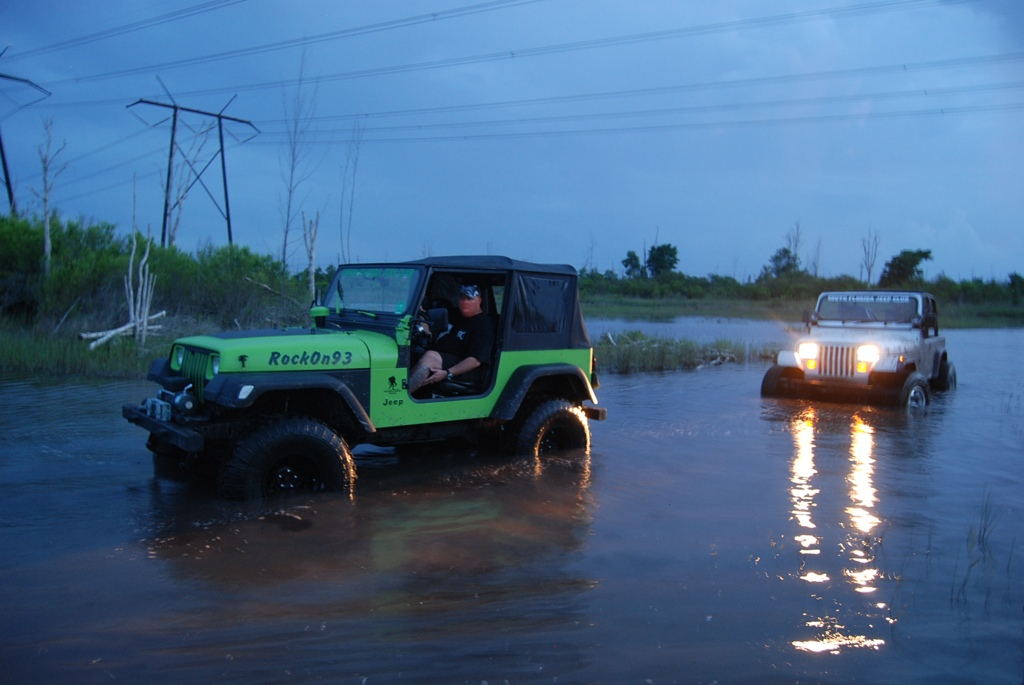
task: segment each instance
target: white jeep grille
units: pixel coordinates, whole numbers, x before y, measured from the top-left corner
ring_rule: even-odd
[[[824,345],[820,347],[819,362],[819,374],[825,376],[853,378],[855,374],[856,364],[856,346],[842,346]]]

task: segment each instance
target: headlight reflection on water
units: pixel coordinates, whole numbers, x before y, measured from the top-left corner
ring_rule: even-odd
[[[882,522],[876,514],[877,494],[874,484],[874,433],[872,428],[860,415],[854,415],[850,424],[849,471],[845,476],[848,504],[843,510],[846,520],[826,521],[822,531],[845,529],[845,537],[838,542],[839,554],[845,557],[842,579],[860,594],[875,592],[879,573],[876,567],[874,550],[876,539],[871,532]],[[799,529],[794,539],[799,545],[800,563],[799,578],[813,587],[813,596],[818,599],[831,588],[838,590],[841,586],[834,586],[827,566],[832,559],[822,548],[824,537],[816,533],[819,525],[815,520],[822,483],[815,463],[816,453],[815,432],[820,420],[814,407],[806,407],[789,422],[794,446],[790,477],[791,517]],[[791,641],[792,646],[800,651],[838,653],[844,649],[865,648],[878,649],[886,643],[883,639],[847,634],[847,628],[835,616],[820,617],[805,616],[804,625],[818,633],[814,638]],[[839,599],[833,599],[833,612],[842,611],[843,606]],[[885,603],[876,603],[873,608],[884,611]],[[821,564],[824,568],[810,568]]]

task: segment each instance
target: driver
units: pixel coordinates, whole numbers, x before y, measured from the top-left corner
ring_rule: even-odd
[[[409,393],[413,393],[424,386],[459,377],[461,381],[476,383],[486,377],[494,341],[494,331],[489,317],[482,315],[482,297],[478,285],[461,285],[458,298],[458,313],[448,331],[440,334],[431,347],[423,355],[410,373],[408,384]]]

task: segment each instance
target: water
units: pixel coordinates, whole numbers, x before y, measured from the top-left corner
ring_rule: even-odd
[[[0,607],[2,682],[150,682],[515,683],[950,682],[1021,683],[1024,678],[1024,487],[1024,378],[1019,358],[1024,331],[949,331],[948,345],[962,385],[920,414],[864,406],[761,399],[758,392],[764,364],[730,365],[688,373],[603,376],[599,395],[610,419],[593,425],[594,453],[572,469],[438,452],[407,460],[369,450],[359,458],[360,477],[354,497],[321,496],[283,503],[221,503],[204,483],[155,475],[143,432],[120,419],[120,404],[149,394],[150,383],[0,383]],[[773,340],[775,324],[753,325],[751,343]]]

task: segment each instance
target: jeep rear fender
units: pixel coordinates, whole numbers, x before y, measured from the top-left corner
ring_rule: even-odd
[[[206,402],[214,402],[223,407],[241,410],[251,407],[264,398],[274,394],[285,393],[326,391],[337,396],[350,411],[365,433],[375,433],[376,429],[359,397],[348,383],[331,375],[322,373],[303,373],[291,374],[269,373],[255,373],[253,374],[223,374],[218,376],[205,387]]]
[[[540,386],[545,391],[563,395],[581,403],[587,399],[596,405],[597,399],[586,373],[574,364],[555,364],[520,366],[512,375],[508,381],[491,414],[492,420],[511,421],[528,394]]]

